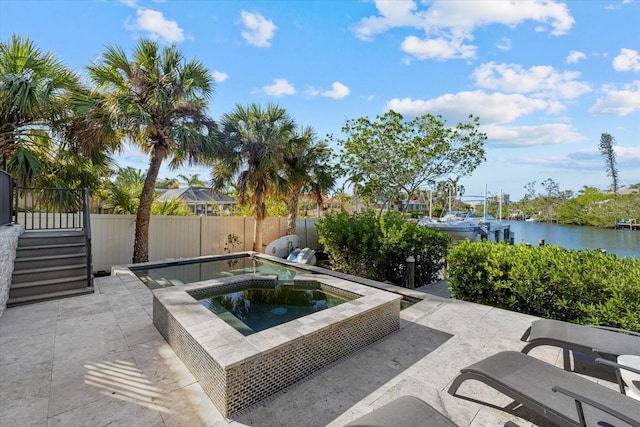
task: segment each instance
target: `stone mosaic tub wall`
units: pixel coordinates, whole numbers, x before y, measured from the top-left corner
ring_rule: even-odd
[[[315,275],[300,275],[295,281],[316,282],[322,287],[360,297],[342,304],[245,337],[199,303],[193,296],[218,287],[226,288],[246,284],[248,280],[264,283],[265,276],[246,275],[208,281],[177,287],[154,290],[153,315],[155,325],[202,386],[221,413],[227,417],[285,388],[338,359],[400,328],[400,296],[355,283],[327,276]]]

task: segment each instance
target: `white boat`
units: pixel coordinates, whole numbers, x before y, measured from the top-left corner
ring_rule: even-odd
[[[472,221],[462,220],[453,218],[445,220],[429,218],[423,218],[417,223],[420,225],[436,228],[451,235],[454,240],[461,240],[468,239],[473,241],[478,239],[480,235],[479,232],[479,227],[477,223]]]
[[[427,218],[422,218],[418,224],[436,228],[449,234],[456,240],[461,240],[468,239],[474,241],[478,239],[482,236],[488,236],[492,231],[505,229],[503,224],[490,214],[480,214],[476,212],[466,211],[451,211],[439,219]]]

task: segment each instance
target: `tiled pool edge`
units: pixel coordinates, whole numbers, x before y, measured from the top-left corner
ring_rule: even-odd
[[[243,277],[239,276],[176,287],[153,290],[153,323],[199,382],[214,404],[224,416],[228,417],[287,387],[352,352],[382,338],[400,327],[400,296],[336,278],[318,275],[308,276],[299,279],[310,280],[361,295],[360,298],[276,327],[245,337],[205,308],[187,293],[217,284],[224,286]],[[255,276],[255,280],[264,280],[264,276]]]

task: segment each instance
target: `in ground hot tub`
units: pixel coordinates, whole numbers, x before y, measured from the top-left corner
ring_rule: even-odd
[[[228,300],[240,301],[239,294],[253,290],[276,286],[275,276],[270,276],[248,274],[154,290],[153,312],[154,324],[199,382],[221,413],[228,417],[285,388],[342,357],[399,329],[401,296],[352,282],[324,275],[297,275],[291,284],[285,285],[302,291],[307,295],[290,297],[288,303],[279,302],[270,308],[268,300],[263,312],[267,315],[277,317],[297,308],[296,303],[306,299],[322,309],[265,329],[248,326],[241,315],[235,316],[223,306],[212,309],[210,301],[214,296],[227,295]]]

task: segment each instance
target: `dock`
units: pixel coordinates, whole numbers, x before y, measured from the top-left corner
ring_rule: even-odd
[[[628,229],[632,231],[635,230],[640,230],[640,219],[629,219],[619,218],[616,223],[615,226],[616,229]]]

